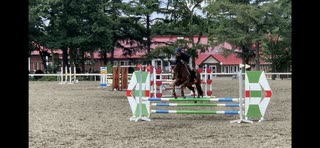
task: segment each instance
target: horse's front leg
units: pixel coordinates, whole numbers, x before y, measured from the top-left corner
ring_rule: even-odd
[[[173,81],[173,85],[172,94],[173,96],[176,100],[177,96],[175,90],[176,84],[176,80],[174,83]]]
[[[182,84],[180,88],[181,90],[181,97],[186,98],[184,94],[184,86]]]
[[[181,87],[181,96],[184,98],[186,98],[184,94],[184,88],[187,87],[187,83],[188,85],[187,81],[183,83],[182,82],[180,89]]]

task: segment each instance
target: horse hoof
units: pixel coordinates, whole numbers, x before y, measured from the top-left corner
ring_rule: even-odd
[[[176,94],[173,94],[173,96],[176,100],[177,98]]]

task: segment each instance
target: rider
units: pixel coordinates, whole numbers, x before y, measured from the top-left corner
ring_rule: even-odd
[[[187,68],[192,79],[190,80],[197,80],[195,79],[195,75],[191,70],[191,69],[189,65],[190,58],[191,56],[185,51],[180,48],[176,48],[175,51],[176,54],[175,59],[176,57],[175,64],[179,63],[177,62],[182,62]],[[173,80],[175,77],[175,72],[174,75]]]
[[[188,63],[189,65],[190,55],[185,51],[184,51],[180,48],[176,48],[175,52],[176,54],[175,59],[176,57],[175,64],[177,64],[179,62],[183,62],[183,63],[188,65]],[[190,67],[188,66],[189,68],[190,70]]]

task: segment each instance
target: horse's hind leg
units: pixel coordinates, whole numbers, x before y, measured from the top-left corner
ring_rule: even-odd
[[[191,85],[187,86],[188,89],[192,91],[193,95],[194,99],[195,97],[195,91],[193,86],[192,85],[190,86]]]
[[[186,84],[188,84],[187,81],[181,84],[181,89],[180,87],[181,91],[181,96],[184,98],[186,98],[184,94],[184,88],[189,86]]]
[[[191,85],[192,86],[188,86],[188,89],[192,91],[193,93],[193,98],[195,98],[196,94],[195,96],[195,91],[193,86]],[[197,103],[197,101],[193,102],[196,103]]]

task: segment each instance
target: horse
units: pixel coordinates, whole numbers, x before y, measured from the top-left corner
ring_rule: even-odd
[[[175,93],[175,88],[176,86],[180,86],[181,91],[181,95],[184,99],[185,97],[184,92],[184,88],[186,87],[193,92],[195,99],[195,91],[193,85],[194,84],[195,84],[197,91],[198,97],[199,99],[201,95],[203,98],[203,91],[201,87],[200,73],[195,70],[193,70],[189,71],[187,67],[189,65],[186,65],[180,61],[176,63],[176,64],[173,71],[174,73],[173,75],[175,80],[173,83],[173,94],[174,98],[177,98],[176,91]],[[193,75],[194,76],[195,74],[196,78],[196,81],[193,80],[191,76]]]

